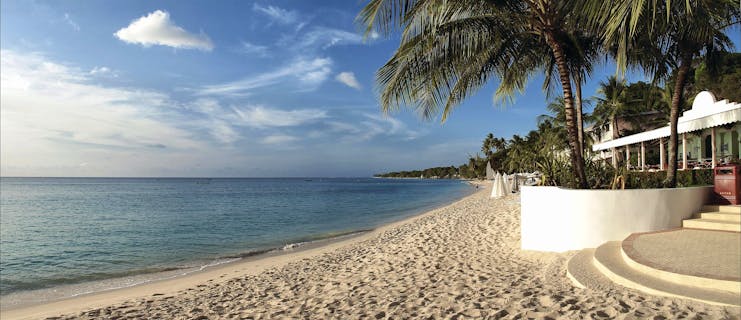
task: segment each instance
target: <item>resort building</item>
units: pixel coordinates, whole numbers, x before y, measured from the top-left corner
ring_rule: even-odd
[[[678,169],[710,168],[737,160],[741,157],[741,147],[739,138],[741,134],[741,104],[726,100],[716,101],[715,97],[711,92],[703,91],[696,96],[690,110],[685,111],[678,121]],[[665,170],[667,166],[667,152],[670,133],[670,126],[663,127],[613,139],[611,134],[602,135],[602,140],[592,146],[592,150],[599,153],[595,156],[597,160],[611,161],[614,166],[618,166],[618,162],[622,162],[628,169],[639,170]]]

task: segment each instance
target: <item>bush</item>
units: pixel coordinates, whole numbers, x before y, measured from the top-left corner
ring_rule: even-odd
[[[666,176],[666,171],[646,172],[631,171],[626,174],[626,189],[662,188],[663,181]],[[713,169],[699,169],[697,170],[691,170],[677,171],[677,187],[701,186],[714,184]]]

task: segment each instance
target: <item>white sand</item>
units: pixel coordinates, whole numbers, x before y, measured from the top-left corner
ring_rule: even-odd
[[[178,319],[211,318],[313,318],[317,319],[394,318],[503,318],[566,319],[585,318],[608,319],[631,319],[635,318],[668,319],[683,318],[740,319],[741,309],[719,307],[686,300],[652,296],[617,286],[609,286],[604,290],[579,289],[571,285],[565,274],[566,260],[575,253],[556,254],[520,251],[519,246],[519,200],[516,196],[500,200],[489,199],[490,187],[449,206],[380,229],[369,234],[314,250],[238,264],[189,277],[23,309],[9,310],[2,314],[2,319],[68,314],[62,318],[173,318]]]

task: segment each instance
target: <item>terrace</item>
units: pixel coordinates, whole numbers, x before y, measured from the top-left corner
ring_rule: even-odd
[[[741,104],[726,100],[716,101],[714,94],[704,90],[695,97],[691,110],[685,111],[678,121],[678,132],[680,136],[679,151],[677,162],[679,170],[710,168],[729,163],[741,157],[741,150],[739,139],[741,132]],[[599,152],[598,159],[603,160],[610,159],[615,167],[622,161],[629,170],[653,171],[667,169],[666,151],[670,129],[668,125],[664,127],[614,139],[605,139],[592,146],[593,151]],[[631,162],[631,155],[638,157],[635,163]],[[647,151],[654,159],[647,159]],[[658,152],[658,160],[654,155]]]

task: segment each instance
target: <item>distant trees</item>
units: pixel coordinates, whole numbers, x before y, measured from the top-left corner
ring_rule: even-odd
[[[504,138],[498,138],[494,137],[492,133],[489,133],[483,141],[481,150],[486,160],[491,166],[492,170],[499,171],[503,170],[503,164],[506,158],[506,147],[507,143]]]
[[[454,166],[447,167],[436,167],[419,170],[392,172],[380,174],[376,174],[375,177],[398,178],[429,178],[452,179],[460,177],[458,173],[460,169]]]
[[[720,52],[713,57],[714,63],[708,63],[703,59],[696,59],[697,66],[692,77],[689,77],[688,90],[689,96],[691,97],[704,90],[708,90],[714,93],[717,99],[727,99],[731,101],[737,102],[741,101],[741,53],[737,53]]]

